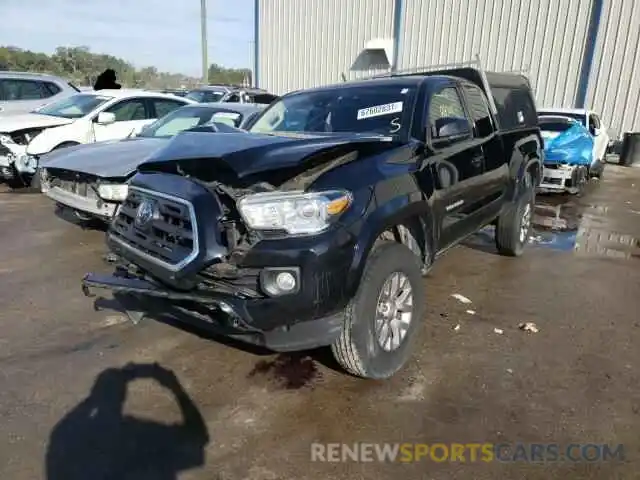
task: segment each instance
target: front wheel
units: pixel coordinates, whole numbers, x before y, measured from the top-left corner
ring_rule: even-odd
[[[525,246],[528,241],[531,228],[533,213],[535,202],[535,188],[531,173],[527,172],[522,180],[521,191],[517,200],[506,207],[499,217],[495,231],[495,242],[499,253],[503,255],[516,257],[522,255]]]
[[[372,251],[366,265],[357,293],[345,310],[343,328],[340,336],[332,346],[332,351],[339,364],[350,373],[364,378],[381,379],[389,378],[403,367],[409,356],[413,339],[423,314],[425,305],[422,283],[420,259],[408,248],[402,244],[386,240]]]

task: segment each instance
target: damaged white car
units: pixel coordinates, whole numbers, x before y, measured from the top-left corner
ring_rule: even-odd
[[[42,107],[30,113],[0,117],[0,180],[4,180],[14,188],[31,185],[37,189],[38,176],[34,175],[38,166],[39,158],[52,150],[77,145],[102,141],[124,139],[140,131],[144,126],[182,106],[197,103],[191,100],[170,95],[140,90],[119,89],[77,94]]]

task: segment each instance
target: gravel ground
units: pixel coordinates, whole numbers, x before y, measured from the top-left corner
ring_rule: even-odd
[[[417,350],[408,366],[391,380],[379,382],[356,379],[342,373],[324,350],[281,356],[227,342],[187,329],[147,319],[136,327],[115,311],[103,310],[81,294],[79,281],[85,272],[109,270],[100,257],[105,253],[103,230],[80,227],[56,215],[48,199],[36,194],[0,192],[0,478],[13,480],[142,479],[306,479],[410,478],[423,479],[637,479],[640,439],[639,316],[640,170],[608,165],[604,180],[591,186],[583,197],[539,196],[531,247],[520,260],[497,256],[486,230],[443,256],[424,283],[428,306]],[[312,442],[506,443],[623,444],[626,461],[564,462],[434,462],[311,462]],[[517,327],[523,322],[535,322],[539,333],[526,333]],[[459,292],[473,302],[466,305],[451,296]]]

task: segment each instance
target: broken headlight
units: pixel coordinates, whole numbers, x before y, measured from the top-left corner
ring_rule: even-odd
[[[127,196],[128,192],[128,184],[109,184],[105,183],[103,184],[99,184],[97,188],[99,196],[104,200],[121,202],[125,200]]]
[[[352,199],[351,193],[344,191],[335,191],[313,192],[294,191],[290,192],[270,192],[247,195],[239,200],[237,204],[242,218],[248,227],[255,230],[283,230],[290,234],[315,234],[323,231],[350,206]]]
[[[15,143],[11,136],[7,134],[0,133],[0,143],[3,144],[11,144]]]

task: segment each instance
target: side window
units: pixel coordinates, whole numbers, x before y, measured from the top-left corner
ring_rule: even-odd
[[[185,104],[178,102],[166,99],[153,99],[152,101],[154,105],[156,114],[156,118],[161,118],[178,108],[184,106]]]
[[[599,126],[599,122],[597,122],[597,118],[596,115],[591,114],[590,116],[589,114],[589,130],[592,135],[595,135],[595,129],[600,127]]]
[[[226,101],[228,102],[239,103],[240,101],[240,95],[236,93],[230,95]]]
[[[4,79],[4,95],[7,100],[35,100],[45,98],[44,92],[40,87],[40,82],[37,81],[12,79]]]
[[[42,87],[45,93],[45,98],[48,98],[57,94],[61,92],[61,88],[57,85],[51,82],[42,82]]]
[[[480,139],[491,135],[494,131],[492,120],[487,100],[483,92],[477,87],[469,85],[465,85],[464,89],[467,97],[470,112],[475,129],[475,133]]]
[[[444,146],[453,144],[471,137],[471,132],[469,120],[465,114],[462,102],[456,88],[452,87],[447,87],[436,93],[431,98],[429,109],[429,128],[432,141],[436,146]]]
[[[106,110],[107,112],[114,113],[116,118],[116,122],[143,120],[147,119],[145,108],[144,99],[132,99],[126,100],[117,103]]]

